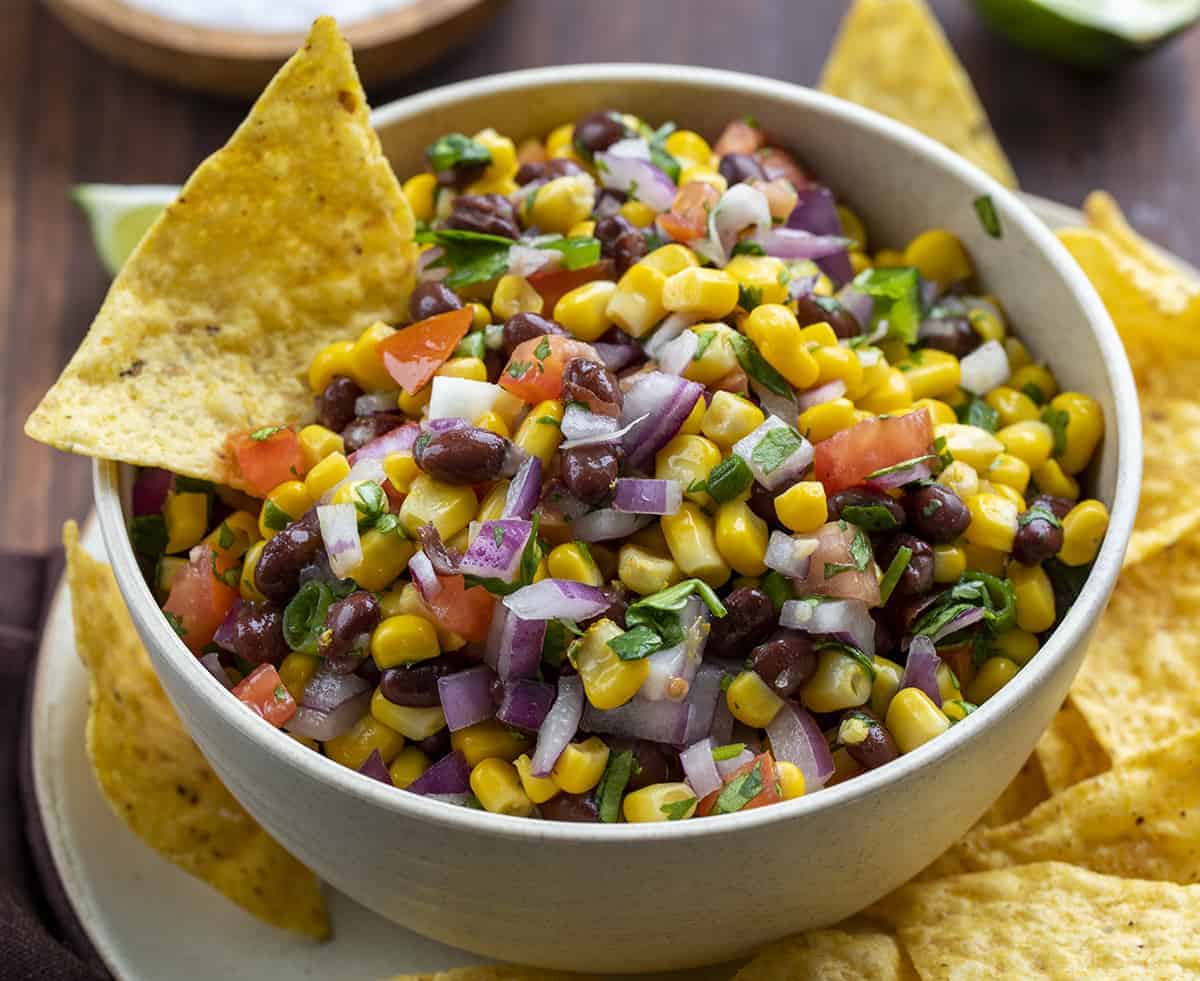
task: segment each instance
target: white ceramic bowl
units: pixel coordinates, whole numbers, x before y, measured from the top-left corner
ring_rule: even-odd
[[[984,287],[1000,296],[1029,347],[1052,366],[1063,386],[1091,393],[1104,407],[1107,434],[1089,489],[1111,506],[1110,529],[1085,589],[1047,645],[995,698],[946,734],[886,767],[802,799],[717,819],[647,825],[571,825],[491,815],[395,791],[311,752],[246,712],[202,667],[171,630],[139,574],[124,526],[130,470],[105,461],[97,464],[95,490],[101,526],[117,579],[154,664],[190,732],[234,794],[285,846],[331,884],[372,909],[430,937],[494,958],[556,968],[615,972],[688,967],[732,957],[799,929],[832,923],[863,908],[916,873],[968,829],[1012,778],[1064,697],[1119,570],[1136,509],[1142,461],[1137,396],[1117,335],[1096,294],[1058,241],[1014,195],[934,142],[879,115],[807,89],[746,75],[677,66],[601,65],[527,70],[438,89],[382,108],[374,117],[385,147],[401,177],[420,169],[422,148],[446,131],[472,132],[490,125],[516,138],[540,134],[589,110],[614,107],[693,128],[713,138],[727,120],[753,114],[857,208],[876,243],[897,245],[931,225],[953,229],[972,253]],[[971,204],[981,194],[991,194],[1005,230],[1000,241],[985,236]]]

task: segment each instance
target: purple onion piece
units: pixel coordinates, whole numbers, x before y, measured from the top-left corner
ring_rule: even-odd
[[[168,494],[173,485],[174,475],[169,471],[159,468],[145,468],[138,473],[132,488],[132,510],[135,517],[157,514],[161,513]]]
[[[406,423],[384,434],[369,442],[350,455],[349,461],[352,466],[361,461],[376,460],[381,461],[392,453],[403,452],[410,452],[420,432],[420,428],[417,423]]]
[[[519,617],[530,620],[566,619],[576,621],[589,619],[605,611],[612,602],[604,590],[586,584],[564,579],[546,579],[522,588],[504,597],[502,602],[507,609]]]
[[[953,634],[970,627],[984,620],[985,616],[984,610],[979,607],[973,607],[960,613],[939,628],[930,639],[935,643]]]
[[[344,734],[367,712],[371,695],[369,691],[364,691],[328,712],[301,705],[285,727],[290,733],[324,742]]]
[[[937,680],[937,672],[942,662],[936,651],[933,641],[925,635],[917,635],[912,638],[908,649],[905,667],[900,688],[913,687],[920,689],[940,708],[943,701]]]
[[[382,758],[380,751],[376,748],[370,755],[357,772],[390,786],[394,786],[388,769]]]
[[[786,702],[766,728],[775,759],[795,764],[804,775],[806,787],[811,791],[823,786],[835,771],[832,756],[824,736],[815,720],[806,710],[792,702]]]
[[[785,601],[779,620],[781,626],[813,634],[827,636],[860,649],[869,657],[875,654],[875,623],[866,604],[860,600],[850,599],[825,599],[817,601],[807,599]]]
[[[577,733],[584,706],[584,692],[582,680],[578,675],[560,675],[557,696],[539,730],[537,743],[531,762],[531,770],[534,776],[543,777],[548,776],[562,752]]]
[[[515,613],[509,608],[495,610],[485,647],[484,660],[505,681],[519,677],[531,677],[537,674],[546,628],[546,619],[526,619]]]
[[[469,782],[470,770],[465,759],[460,751],[454,750],[435,763],[405,789],[413,793],[425,795],[467,794],[470,788]]]
[[[509,485],[502,514],[502,518],[518,518],[528,520],[538,501],[541,488],[542,465],[539,457],[530,455],[519,466]]]
[[[708,735],[714,729],[714,722],[720,707],[724,707],[727,716],[728,710],[720,685],[724,672],[721,668],[709,663],[702,663],[691,683],[685,702],[691,710],[682,743],[689,744]],[[726,730],[724,741],[728,741],[729,732]],[[733,717],[729,714],[730,732]]]
[[[506,683],[501,704],[496,713],[496,718],[507,725],[528,732],[537,732],[543,724],[555,699],[555,688],[547,683],[525,678],[518,678]]]
[[[336,672],[323,665],[311,678],[303,691],[300,701],[300,706],[323,712],[331,712],[349,700],[368,690],[371,686],[368,681],[354,674]]]
[[[571,537],[584,542],[601,542],[624,538],[641,529],[653,520],[650,515],[631,514],[613,509],[605,508],[590,512],[571,522]]]
[[[722,787],[723,781],[712,755],[712,744],[710,738],[705,738],[687,747],[680,755],[680,760],[686,780],[698,798],[702,799]]]
[[[517,576],[525,548],[532,533],[532,522],[522,519],[511,518],[484,522],[457,566],[460,573],[483,578],[495,578],[511,584]]]
[[[613,510],[635,514],[662,515],[671,515],[677,512],[682,503],[683,489],[679,481],[664,479],[633,478],[618,478],[613,499]]]
[[[605,366],[611,371],[618,372],[644,358],[641,348],[631,341],[630,343],[618,344],[603,342],[593,342],[592,346]]]
[[[217,652],[213,651],[200,658],[201,664],[227,689],[231,689],[234,687],[225,668],[220,662],[220,656]]]
[[[674,437],[705,391],[700,384],[661,372],[643,373],[626,394],[622,408],[621,423],[627,425],[640,417],[646,417],[626,433],[623,440],[629,468],[642,471],[652,462],[655,454]]]
[[[423,550],[417,550],[410,560],[408,568],[413,582],[421,596],[426,602],[438,593],[442,587],[431,561]]]
[[[448,728],[452,733],[491,718],[496,714],[496,707],[491,694],[496,675],[486,664],[477,666],[439,678],[437,683],[438,695]]]
[[[866,486],[879,490],[889,490],[927,479],[932,475],[932,469],[930,463],[926,461],[921,461],[906,467],[890,471],[877,477],[865,481]]]
[[[832,401],[845,395],[847,388],[845,382],[839,378],[799,393],[796,401],[799,411],[804,411],[815,406]]]
[[[861,331],[865,332],[870,325],[874,312],[874,298],[849,284],[838,291],[837,298],[847,312],[853,316],[858,323]]]
[[[235,624],[242,609],[247,602],[239,598],[234,601],[221,623],[213,635],[213,642],[223,649],[228,651],[235,652],[237,636]]]
[[[619,707],[609,710],[599,710],[588,704],[585,708],[582,724],[583,730],[633,738],[639,738],[674,745],[682,744],[687,734],[689,716],[691,709],[687,702],[649,701],[637,697]]]

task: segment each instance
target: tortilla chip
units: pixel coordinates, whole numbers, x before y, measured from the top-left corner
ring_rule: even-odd
[[[1195,926],[1200,910],[1200,887],[1117,878],[1054,861],[953,877],[904,887],[872,909],[894,927],[923,981],[964,981],[1001,978],[1055,978],[1072,979],[1192,977],[1200,971],[1200,933]]]
[[[811,930],[768,946],[734,976],[733,981],[863,981],[917,981],[917,974],[905,953],[892,935],[867,926],[850,930],[839,928]]]
[[[821,76],[820,89],[879,112],[920,131],[950,148],[1010,188],[1018,184],[969,78],[924,0],[857,0],[844,19]]]
[[[467,967],[433,973],[396,975],[389,981],[567,981],[587,977],[583,975],[509,965],[484,965]]]
[[[101,790],[116,814],[155,851],[188,873],[208,883],[239,906],[268,923],[320,940],[330,937],[329,919],[317,878],[270,837],[226,790],[187,734],[169,702],[140,643],[109,566],[92,558],[81,546],[75,522],[65,524],[64,535],[77,648],[91,678],[86,748]]]
[[[1110,758],[1098,741],[1086,719],[1069,699],[1056,715],[1035,748],[1035,754],[1050,793],[1056,794],[1073,785],[1108,770],[1112,764]]]
[[[1031,755],[1001,795],[976,824],[976,828],[983,828],[1006,824],[1028,814],[1035,806],[1048,798],[1050,793],[1041,765],[1036,756]]]
[[[376,320],[396,321],[406,315],[415,257],[412,213],[369,125],[366,103],[348,47],[331,18],[318,18],[304,47],[281,69],[227,145],[203,163],[143,239],[117,277],[91,329],[64,372],[25,425],[29,436],[64,450],[170,470],[219,483],[239,483],[225,444],[232,431],[309,420],[313,414],[313,398],[302,376],[314,352],[332,341],[351,337]]]

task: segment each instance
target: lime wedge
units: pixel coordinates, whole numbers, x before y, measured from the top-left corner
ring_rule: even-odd
[[[164,208],[175,199],[179,192],[180,187],[165,185],[131,185],[81,184],[72,189],[72,198],[85,214],[89,221],[96,249],[106,269],[114,276],[129,255]]]
[[[1105,68],[1131,56],[1153,49],[1194,23],[1200,16],[1200,0],[974,0],[975,7],[992,28],[1023,47],[1054,59],[1085,68]]]

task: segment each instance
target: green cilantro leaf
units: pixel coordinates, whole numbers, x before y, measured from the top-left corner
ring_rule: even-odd
[[[469,357],[476,358],[483,360],[487,352],[485,335],[484,331],[475,331],[465,335],[462,341],[458,344],[453,353],[453,357]]]
[[[318,640],[325,627],[325,621],[328,610],[335,598],[328,584],[315,580],[308,580],[284,608],[283,619],[283,634],[290,650],[316,655],[318,646]]]
[[[283,531],[294,519],[269,499],[264,503],[262,520],[267,527],[275,531]]]
[[[854,536],[851,541],[849,548],[851,563],[843,564],[826,562],[824,568],[824,578],[827,580],[839,574],[852,571],[863,572],[868,568],[872,560],[873,556],[869,540],[861,528],[856,527]]]
[[[881,603],[884,604],[888,601],[913,555],[912,549],[906,546],[900,546],[897,550],[883,577],[880,582],[880,589]]]
[[[687,488],[689,492],[705,489],[719,503],[725,503],[734,499],[750,487],[754,479],[752,471],[742,458],[732,454],[710,471],[706,480],[692,482],[703,486],[694,488],[691,484]]]
[[[456,229],[444,229],[420,233],[414,237],[417,242],[441,246],[445,252],[430,268],[448,268],[452,270],[444,281],[446,285],[453,289],[495,279],[507,271],[509,250],[514,243],[509,239],[499,236]]]
[[[697,345],[692,361],[700,361],[717,335],[717,331],[713,330],[702,331],[697,334]]]
[[[996,431],[999,421],[999,414],[992,406],[982,399],[976,396],[972,396],[955,410],[960,422],[980,428],[992,433]]]
[[[356,485],[353,490],[354,504],[361,523],[373,524],[387,509],[388,499],[380,484],[374,481],[367,480]]]
[[[775,570],[769,570],[762,578],[761,587],[770,599],[777,612],[781,610],[784,602],[794,598],[794,591],[791,581]]]
[[[221,549],[226,550],[230,548],[234,543],[235,539],[235,535],[233,531],[226,522],[222,522],[218,530],[218,545]]]
[[[888,326],[888,336],[898,338],[909,344],[915,343],[922,314],[919,273],[915,267],[881,267],[864,270],[853,281],[853,286],[874,299],[872,327],[885,320]]]
[[[672,802],[661,805],[660,809],[663,814],[667,816],[668,821],[672,821],[684,819],[691,813],[693,808],[697,803],[697,799],[694,795]]]
[[[1035,505],[1023,513],[1018,516],[1018,527],[1024,527],[1036,520],[1042,520],[1047,522],[1053,527],[1058,528],[1062,527],[1061,521],[1054,513],[1039,505]]]
[[[731,252],[732,256],[744,255],[761,256],[766,255],[765,248],[757,242],[747,239],[743,239],[736,242]]]
[[[762,761],[757,761],[752,768],[731,780],[720,792],[711,813],[716,814],[734,813],[741,810],[763,790]]]
[[[176,474],[174,480],[174,489],[177,494],[192,493],[198,493],[209,494],[213,493],[213,484],[208,481],[196,478],[192,478]]]
[[[739,284],[738,291],[738,306],[747,312],[751,311],[763,303],[763,292],[761,287]]]
[[[649,626],[640,624],[609,640],[606,645],[622,660],[627,661],[643,659],[662,648],[663,638]]]
[[[873,659],[858,647],[834,640],[823,640],[814,646],[814,651],[836,650],[853,659],[862,667],[869,680],[873,683],[876,677],[876,671]]]
[[[132,547],[137,555],[148,560],[155,560],[164,553],[169,538],[164,517],[160,514],[150,514],[134,518],[130,524],[130,536]]]
[[[796,453],[802,449],[805,444],[804,438],[790,426],[782,425],[768,430],[754,447],[751,453],[751,462],[767,475],[773,472]]]
[[[254,431],[250,434],[250,438],[257,442],[266,441],[276,434],[282,431],[286,427],[278,426],[267,426]]]
[[[542,361],[549,357],[552,351],[551,345],[546,337],[543,337],[537,346],[534,351],[534,355],[537,360]]]
[[[748,376],[776,395],[786,398],[794,397],[793,390],[781,374],[764,359],[755,344],[745,335],[735,332],[728,335],[728,341],[732,345],[739,364]]]
[[[505,371],[511,377],[515,379],[521,379],[532,366],[532,362],[514,361],[508,365]]]
[[[499,547],[503,545],[505,538],[505,530],[503,526],[497,523],[492,526],[492,536],[495,546]]]
[[[607,823],[616,823],[619,819],[623,794],[630,780],[635,774],[636,761],[632,750],[627,750],[610,755],[606,768],[596,789],[596,798],[600,821]]]
[[[866,505],[848,505],[842,509],[841,516],[851,523],[868,532],[888,531],[897,528],[900,523],[886,506],[875,504]]]
[[[1054,438],[1054,456],[1059,457],[1066,451],[1067,431],[1070,421],[1070,416],[1065,410],[1057,409],[1048,406],[1042,410],[1041,421],[1051,428]]]
[[[737,757],[746,747],[744,742],[733,743],[717,747],[712,750],[712,756],[713,760],[719,762]]]
[[[425,155],[435,173],[448,170],[457,165],[488,165],[492,163],[492,155],[484,145],[460,133],[449,133],[425,149]]]
[[[998,213],[993,200],[990,195],[985,194],[973,200],[974,209],[982,227],[989,236],[995,239],[1002,239],[1003,231]]]
[[[564,267],[568,270],[576,270],[588,267],[598,262],[601,256],[601,242],[593,236],[572,236],[557,239],[541,244],[539,248],[557,251],[562,254]]]

